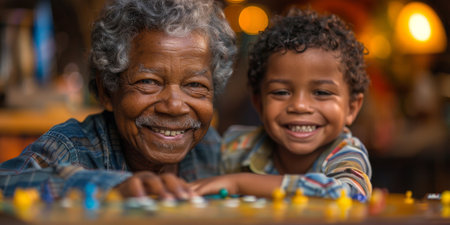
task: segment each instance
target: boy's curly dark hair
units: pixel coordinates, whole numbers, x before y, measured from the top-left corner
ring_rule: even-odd
[[[301,53],[305,51],[309,48],[320,48],[329,51],[334,51],[339,52],[345,81],[349,84],[351,97],[354,97],[356,94],[365,92],[370,81],[366,73],[364,59],[365,49],[362,43],[358,42],[355,37],[353,32],[344,21],[334,15],[322,15],[310,10],[301,10],[297,8],[293,8],[289,12],[286,17],[279,17],[274,20],[272,26],[261,33],[249,54],[249,61],[248,82],[254,94],[260,94],[260,83],[265,75],[267,67],[268,58],[273,54],[277,52],[291,50]]]

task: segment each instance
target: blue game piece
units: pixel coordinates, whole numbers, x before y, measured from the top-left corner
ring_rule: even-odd
[[[88,183],[85,187],[85,196],[84,205],[85,209],[90,210],[96,210],[98,209],[100,205],[98,200],[96,199],[97,187],[92,183]]]
[[[363,195],[359,193],[355,194],[352,196],[352,199],[356,200],[363,203],[367,201],[367,200],[366,196]]]
[[[49,183],[44,183],[42,187],[41,198],[45,203],[50,204],[54,201],[54,199],[51,193],[51,189],[50,188]]]
[[[95,196],[97,192],[97,188],[96,188],[95,184],[91,183],[87,183],[85,187],[85,196],[88,197],[88,196],[93,197]]]
[[[84,203],[85,209],[90,210],[95,210],[99,208],[99,203],[96,199],[92,198],[86,198]]]
[[[219,191],[219,196],[223,199],[227,197],[228,195],[229,194],[227,189],[223,188],[222,187]]]

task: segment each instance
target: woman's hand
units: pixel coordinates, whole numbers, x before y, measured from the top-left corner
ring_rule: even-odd
[[[175,175],[171,173],[166,173],[159,175],[152,172],[146,171],[141,171],[143,172],[138,172],[133,175],[120,184],[114,188],[121,193],[123,197],[141,197],[151,195],[155,195],[163,199],[188,199],[193,197],[197,195],[189,186],[185,181],[179,178]]]

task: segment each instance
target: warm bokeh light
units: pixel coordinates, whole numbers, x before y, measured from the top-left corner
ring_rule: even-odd
[[[446,50],[447,40],[444,28],[441,21],[433,9],[424,3],[416,2],[410,2],[402,8],[398,16],[395,31],[396,42],[400,50],[405,53],[420,54],[428,54],[441,52]]]
[[[269,20],[268,17],[267,13],[261,8],[257,6],[249,6],[244,8],[241,12],[239,16],[239,25],[242,30],[246,33],[251,35],[255,35],[264,30],[268,25]]]
[[[389,57],[391,53],[391,46],[387,38],[383,35],[379,34],[371,38],[368,44],[369,54],[371,54],[375,57],[383,59],[385,59]]]
[[[422,14],[416,13],[411,16],[408,23],[409,30],[411,34],[412,34],[414,38],[420,41],[426,41],[430,38],[431,34],[431,29],[430,24],[426,17]]]
[[[402,2],[398,1],[389,1],[387,9],[387,13],[389,21],[390,24],[394,26],[396,21],[396,19],[399,13],[403,7],[404,5]]]

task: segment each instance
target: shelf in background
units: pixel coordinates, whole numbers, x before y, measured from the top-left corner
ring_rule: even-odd
[[[89,107],[70,109],[62,105],[52,105],[44,108],[19,109],[9,108],[0,109],[0,135],[41,135],[57,124],[64,122],[70,118],[74,118],[81,121],[84,120],[87,115],[100,112],[102,109],[98,107]]]

